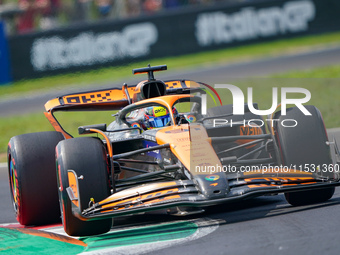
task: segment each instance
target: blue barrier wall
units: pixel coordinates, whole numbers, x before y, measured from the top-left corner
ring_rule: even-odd
[[[1,21],[0,23],[0,85],[3,84],[5,84],[11,82],[10,70],[10,66],[7,41],[5,34],[5,30],[4,25]]]

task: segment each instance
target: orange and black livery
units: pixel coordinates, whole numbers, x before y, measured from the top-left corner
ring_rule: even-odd
[[[132,85],[125,84],[120,88],[113,88],[63,95],[48,101],[45,105],[45,115],[56,131],[33,133],[15,136],[8,143],[8,168],[12,199],[18,221],[24,225],[37,225],[55,222],[61,219],[67,234],[77,236],[101,234],[110,230],[114,217],[164,209],[175,216],[202,212],[208,206],[226,203],[263,195],[283,193],[290,204],[295,205],[322,202],[332,198],[335,186],[340,185],[337,167],[332,160],[330,152],[333,148],[328,139],[320,112],[315,106],[306,106],[313,116],[304,116],[298,108],[290,108],[284,116],[278,110],[273,117],[278,120],[273,127],[257,125],[251,120],[263,117],[255,115],[245,108],[245,115],[232,115],[232,105],[223,103],[219,96],[214,101],[221,105],[205,108],[204,101],[211,86],[203,83],[182,79],[164,81],[156,79],[154,73],[167,70],[165,65],[134,69],[133,74],[147,74],[147,79]],[[57,111],[99,111],[117,111],[113,122],[79,126],[78,131],[79,137],[72,136],[54,116]],[[295,119],[299,124],[294,128],[277,125],[287,119]],[[215,119],[224,120],[221,125],[215,125]],[[218,93],[214,89],[210,96]],[[335,145],[334,150],[339,153]]]

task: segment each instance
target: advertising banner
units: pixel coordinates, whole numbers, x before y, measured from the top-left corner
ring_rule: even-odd
[[[131,62],[154,58],[186,54],[210,50],[234,47],[236,46],[299,36],[340,30],[340,2],[333,0],[295,0],[289,1],[279,0],[269,0],[234,5],[223,4],[202,8],[188,9],[179,11],[163,13],[126,20],[101,22],[97,24],[79,26],[66,29],[42,32],[34,34],[13,36],[9,41],[14,80],[64,73],[83,71],[102,67],[123,65]]]

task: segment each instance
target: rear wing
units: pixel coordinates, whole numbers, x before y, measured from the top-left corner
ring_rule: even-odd
[[[112,110],[110,111],[120,110],[133,102],[130,100],[136,96],[134,95],[140,93],[140,85],[135,85],[129,86],[125,85],[121,88],[117,88],[98,90],[64,95],[50,100],[45,105],[45,115],[56,131],[63,133],[64,137],[67,139],[73,137],[63,129],[53,114],[55,111],[93,111]],[[201,88],[204,84],[189,80],[170,80],[164,82],[166,87],[166,95],[177,94],[187,94],[195,92],[203,92]]]
[[[62,111],[89,110],[119,110],[128,105],[129,103],[129,98],[133,98],[134,94],[140,92],[136,90],[137,85],[133,85],[131,86],[123,86],[123,88],[116,88],[91,91],[80,93],[69,94],[58,97],[48,101],[45,105],[45,109],[48,113],[48,111],[55,111],[57,110]],[[165,82],[167,95],[176,94],[186,94],[200,90],[202,84],[194,81],[188,80],[171,80]]]

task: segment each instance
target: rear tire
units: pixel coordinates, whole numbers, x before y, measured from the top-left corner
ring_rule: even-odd
[[[275,130],[276,138],[280,149],[282,161],[285,166],[296,165],[296,166],[308,164],[321,165],[325,164],[329,165],[332,164],[331,154],[329,147],[326,143],[328,141],[326,131],[320,111],[314,106],[304,106],[313,116],[306,116],[296,107],[287,109],[287,113],[286,116],[279,116],[280,112],[275,115],[274,119],[280,119],[275,123],[280,123],[284,120],[293,119],[299,123],[294,127],[284,127],[280,125],[276,125]],[[288,203],[295,206],[323,202],[328,200],[333,196],[335,189],[333,186],[332,188],[328,188],[304,191],[285,193],[285,197]],[[332,177],[330,173],[328,176]]]
[[[57,181],[55,169],[55,148],[59,141],[64,139],[62,134],[58,132],[53,131],[51,132],[44,132],[25,134],[14,137],[10,139],[8,147],[8,166],[10,189],[12,199],[18,222],[23,225],[39,225],[60,222],[60,213],[57,188]]]
[[[74,170],[78,177],[83,176],[83,178],[78,179],[79,201],[81,210],[88,208],[89,201],[92,197],[96,203],[106,198],[110,195],[110,189],[108,177],[108,168],[106,156],[106,152],[102,143],[99,139],[86,137],[76,138],[63,141],[59,143],[56,149],[57,157],[57,167],[60,204],[64,229],[67,234],[73,236],[83,236],[94,235],[104,233],[110,230],[112,223],[112,219],[97,220],[91,221],[83,221],[74,216],[72,212],[71,201],[65,188],[69,187],[68,174],[68,170]]]

